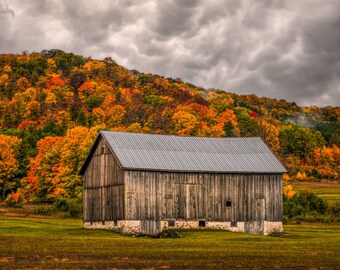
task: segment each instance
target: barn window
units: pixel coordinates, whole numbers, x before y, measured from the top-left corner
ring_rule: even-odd
[[[168,227],[175,227],[175,220],[168,220]]]
[[[231,207],[232,206],[232,202],[230,200],[226,200],[225,203],[226,208],[227,207]]]
[[[205,227],[206,226],[206,222],[204,220],[200,220],[199,223],[199,227]]]
[[[102,221],[102,225],[105,225],[105,221]]]
[[[107,204],[107,206],[110,206],[110,201],[108,199]]]
[[[104,147],[101,147],[101,154],[104,154]]]
[[[233,222],[231,222],[231,227],[237,227],[237,222],[235,221]]]
[[[117,220],[114,220],[114,226],[117,226],[118,224]]]

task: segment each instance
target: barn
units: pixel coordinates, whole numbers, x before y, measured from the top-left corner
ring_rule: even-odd
[[[80,172],[83,177],[84,197],[84,214],[83,219],[85,228],[99,228],[115,230],[128,235],[155,235],[165,229],[178,228],[219,228],[233,231],[267,235],[274,231],[281,231],[283,210],[282,193],[282,175],[286,170],[263,141],[259,138],[222,138],[188,137],[152,134],[143,134],[107,131],[100,131]]]

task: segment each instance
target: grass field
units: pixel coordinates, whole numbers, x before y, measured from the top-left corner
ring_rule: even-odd
[[[340,203],[340,183],[334,182],[304,182],[296,181],[292,183],[292,184],[295,190],[301,191],[306,190],[313,192],[316,195],[332,204],[338,202]]]
[[[83,229],[81,220],[71,219],[58,219],[38,217],[33,218],[20,216],[0,215],[0,268],[6,269],[19,268],[49,269],[54,268],[87,269],[135,268],[156,269],[219,269],[242,268],[264,269],[283,268],[314,269],[340,269],[340,224],[310,224],[286,225],[285,230],[287,234],[279,237],[251,235],[221,231],[206,231],[198,230],[181,232],[183,238],[169,239],[155,239],[143,237],[125,237],[111,231]]]

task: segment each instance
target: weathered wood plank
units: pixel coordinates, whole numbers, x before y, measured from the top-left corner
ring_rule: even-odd
[[[83,176],[84,198],[84,221],[102,221],[124,219],[124,172],[120,167],[116,159],[103,139],[101,139],[87,168]]]
[[[282,214],[281,183],[280,176],[273,175],[231,174],[195,174],[185,173],[165,172],[127,171],[127,178],[126,187],[127,191],[134,195],[136,199],[136,205],[128,204],[134,209],[127,209],[131,218],[136,219],[206,219],[218,221],[251,221],[256,219],[256,199],[265,199],[265,219],[271,221],[277,221],[281,220]],[[232,207],[226,207],[225,202],[228,200],[232,202]],[[142,209],[137,211],[136,208]]]

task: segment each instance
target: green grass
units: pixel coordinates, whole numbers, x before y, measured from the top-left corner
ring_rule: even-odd
[[[36,268],[107,269],[116,268],[181,269],[185,268],[192,269],[269,268],[330,269],[339,269],[340,261],[340,224],[309,224],[285,225],[286,236],[277,237],[252,235],[222,231],[193,230],[181,232],[183,238],[169,239],[155,239],[143,237],[126,237],[110,231],[100,230],[89,230],[83,229],[81,220],[69,219],[37,218],[0,215],[0,268]]]
[[[292,183],[292,184],[295,190],[300,191],[308,190],[309,191],[313,192],[314,194],[332,204],[338,202],[340,203],[340,184],[336,182],[298,182],[296,181]]]

